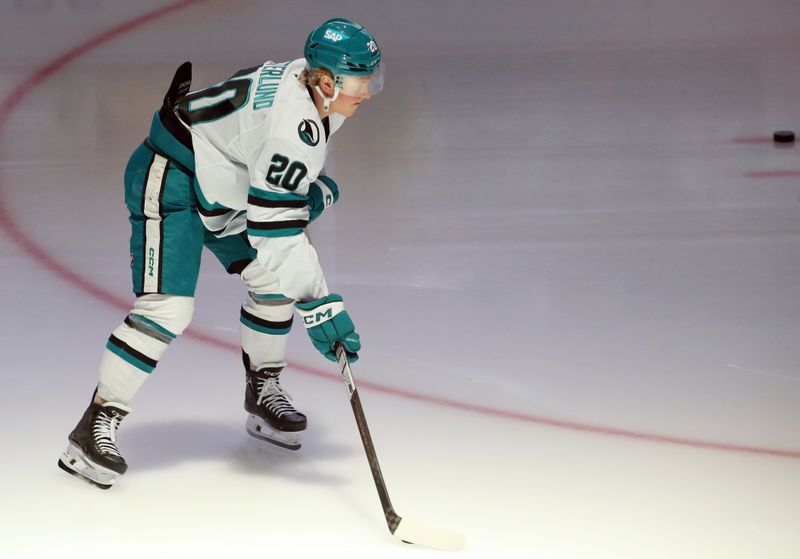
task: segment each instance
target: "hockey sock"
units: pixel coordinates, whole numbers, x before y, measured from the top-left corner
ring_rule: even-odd
[[[144,295],[137,300],[131,312],[109,338],[100,366],[100,380],[97,393],[100,398],[127,405],[155,368],[171,341],[181,334],[190,322],[193,309],[193,298],[164,295]]]
[[[275,368],[285,366],[284,359],[288,333],[291,329],[294,309],[292,300],[280,295],[257,295],[252,293],[246,302],[241,308],[241,337],[242,349],[249,359],[251,370],[255,371],[268,367]]]

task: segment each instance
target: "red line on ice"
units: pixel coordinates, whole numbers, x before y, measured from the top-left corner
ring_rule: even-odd
[[[800,459],[800,451],[764,448],[651,434],[537,416],[509,411],[426,395],[380,385],[367,381],[359,381],[359,386],[380,393],[483,415],[572,430],[653,442],[725,451]],[[0,133],[15,109],[43,82],[83,55],[113,39],[178,10],[206,1],[202,0],[181,0],[119,24],[87,40],[44,65],[13,89],[0,103]],[[2,198],[0,198],[0,227],[12,241],[20,247],[27,255],[53,274],[95,298],[125,312],[130,310],[131,301],[106,290],[70,270],[25,234],[12,217]],[[240,352],[240,346],[190,328],[183,334],[191,338],[222,349]],[[339,381],[339,376],[300,364],[290,363],[290,367],[309,375],[332,381]]]

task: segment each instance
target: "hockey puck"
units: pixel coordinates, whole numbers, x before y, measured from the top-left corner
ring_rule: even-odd
[[[795,141],[795,135],[793,131],[783,130],[785,131],[778,131],[774,132],[773,137],[774,142],[779,143],[791,143]]]

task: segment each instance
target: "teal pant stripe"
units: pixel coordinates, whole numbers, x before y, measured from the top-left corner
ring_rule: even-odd
[[[240,316],[240,320],[242,324],[253,330],[266,334],[277,335],[282,335],[287,334],[291,331],[291,326],[287,328],[281,328],[277,329],[269,328],[264,326],[258,325],[244,317],[245,316]]]
[[[143,362],[127,353],[110,342],[108,342],[105,348],[119,357],[146,373],[150,374],[156,368]]]
[[[254,186],[250,186],[248,194],[257,198],[265,200],[281,202],[290,201],[306,201],[306,197],[304,196],[292,193],[281,193],[260,189]]]
[[[247,231],[248,236],[261,237],[287,237],[302,234],[304,230],[303,228],[288,228],[269,230],[261,230],[248,228]]]
[[[176,339],[177,335],[171,332],[162,326],[155,322],[139,314],[132,313],[129,315],[133,321],[138,322],[168,337],[172,339]]]

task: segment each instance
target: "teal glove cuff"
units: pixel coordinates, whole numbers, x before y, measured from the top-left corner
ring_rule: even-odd
[[[322,214],[323,211],[338,201],[339,195],[338,187],[335,181],[324,175],[320,175],[309,187],[307,198],[307,203],[309,211],[309,223],[313,221]]]
[[[340,341],[344,347],[349,359],[354,362],[358,359],[357,352],[361,349],[360,336],[355,332],[355,328],[349,315],[344,309],[342,298],[339,294],[331,294],[325,297],[305,303],[297,303],[296,307],[303,320],[313,344],[326,358],[332,361],[336,360],[334,345]]]
[[[318,321],[315,317],[315,313],[311,312],[318,308],[318,313],[327,313],[331,309],[338,306],[334,303],[339,303],[341,307],[339,310],[343,310],[343,300],[340,295],[333,293],[321,298],[303,303],[299,302],[295,304],[299,314],[304,317],[304,323],[307,328],[319,321],[324,322],[324,316],[320,316]],[[328,318],[332,318],[333,315],[329,315]],[[309,317],[307,322],[305,316]]]

